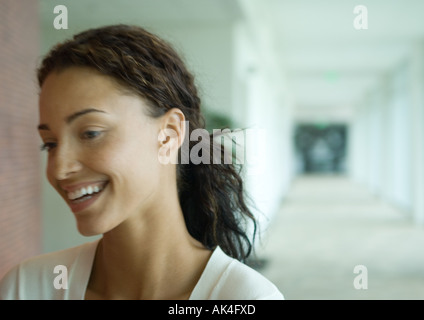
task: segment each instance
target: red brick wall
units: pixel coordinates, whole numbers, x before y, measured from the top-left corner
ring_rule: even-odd
[[[13,265],[25,258],[41,253],[41,178],[39,146],[40,142],[38,138],[36,128],[38,120],[37,95],[38,97],[35,73],[36,64],[39,58],[39,25],[38,0],[0,0],[0,7],[0,278]]]

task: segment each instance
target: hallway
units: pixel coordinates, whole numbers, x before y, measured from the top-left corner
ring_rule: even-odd
[[[376,198],[360,186],[341,176],[303,176],[296,179],[279,213],[275,218],[266,237],[262,239],[263,249],[259,257],[267,261],[260,271],[280,288],[287,300],[322,299],[326,300],[341,299],[424,299],[424,229],[411,224],[404,214]],[[366,265],[368,277],[368,289],[356,290],[352,282],[359,274],[353,272],[355,265]]]

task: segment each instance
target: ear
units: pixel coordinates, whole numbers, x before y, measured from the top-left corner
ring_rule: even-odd
[[[159,156],[161,163],[169,163],[169,161],[176,163],[178,155],[178,151],[182,144],[184,140],[186,130],[185,123],[185,117],[183,113],[180,109],[176,108],[172,108],[165,113],[161,118],[160,123],[160,131],[158,137],[158,141],[160,145]]]

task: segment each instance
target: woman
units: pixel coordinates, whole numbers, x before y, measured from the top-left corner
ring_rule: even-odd
[[[38,71],[40,89],[39,110],[40,118],[39,133],[43,142],[42,148],[48,152],[47,176],[50,183],[65,200],[74,214],[79,232],[87,236],[103,234],[100,240],[58,252],[47,254],[27,260],[11,270],[0,282],[0,298],[5,299],[283,299],[282,295],[274,285],[258,273],[241,262],[250,254],[252,244],[243,227],[250,221],[256,226],[253,216],[245,202],[242,181],[235,165],[217,163],[181,164],[183,144],[188,144],[188,151],[198,142],[187,139],[193,130],[204,128],[200,104],[193,78],[172,48],[161,39],[137,26],[115,25],[88,30],[53,48],[43,61]],[[202,148],[202,158],[216,156],[211,149]],[[65,273],[57,274],[56,266],[60,266]]]

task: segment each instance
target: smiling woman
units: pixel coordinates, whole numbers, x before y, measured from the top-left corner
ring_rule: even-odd
[[[171,157],[177,159],[185,142],[192,148],[192,142],[184,140],[185,132],[205,127],[193,78],[179,57],[168,44],[139,26],[115,25],[85,31],[66,42],[56,46],[44,59],[38,73],[40,87],[39,110],[40,118],[39,133],[43,141],[42,149],[48,151],[47,178],[71,209],[76,219],[79,232],[84,235],[103,235],[100,239],[77,247],[32,258],[13,268],[0,282],[0,298],[5,299],[283,299],[282,295],[274,285],[257,272],[242,263],[252,250],[252,240],[245,228],[257,225],[245,199],[243,183],[235,164],[163,164],[158,159],[158,154],[165,144]],[[53,271],[58,264],[67,269],[66,290],[53,287]],[[173,135],[162,134],[171,130]]]

